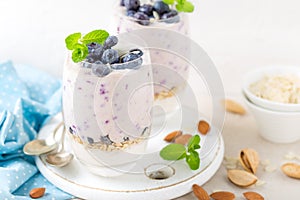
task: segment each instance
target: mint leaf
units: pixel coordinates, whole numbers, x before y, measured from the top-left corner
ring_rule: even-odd
[[[74,49],[72,53],[72,60],[76,63],[77,63],[85,59],[88,54],[88,47],[85,45],[77,43],[78,44],[74,45]]]
[[[95,30],[85,35],[81,40],[82,43],[86,45],[91,43],[94,42],[98,43],[99,44],[103,44],[105,40],[106,40],[109,35],[109,33],[104,30]]]
[[[200,136],[198,135],[194,135],[194,136],[190,138],[187,146],[188,147],[188,151],[200,148],[199,144],[200,142]],[[195,148],[196,147],[198,148]]]
[[[182,12],[193,12],[194,10],[194,6],[191,2],[187,1],[182,1],[182,3],[177,2],[179,3],[176,5],[176,7],[177,11]]]
[[[81,33],[76,33],[69,35],[65,40],[65,41],[67,49],[72,50],[76,47],[74,47],[78,42],[78,41],[81,37]]]
[[[162,0],[163,2],[167,4],[172,5],[174,4],[175,0]]]
[[[194,151],[191,151],[189,155],[186,156],[186,161],[188,164],[190,168],[190,169],[195,170],[197,170],[199,168],[200,164],[200,160],[198,152],[197,152],[193,150]]]
[[[184,145],[178,144],[169,144],[160,151],[160,155],[163,159],[168,160],[178,160],[182,159],[186,157],[186,149]]]

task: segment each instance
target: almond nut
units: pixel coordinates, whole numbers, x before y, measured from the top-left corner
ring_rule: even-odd
[[[295,163],[287,163],[281,166],[281,171],[282,169],[283,173],[292,178],[300,179],[300,165],[299,165]]]
[[[254,174],[257,172],[257,169],[259,165],[259,156],[257,152],[253,149],[247,148],[246,149],[242,149],[240,153],[240,162],[245,170]]]
[[[45,188],[33,188],[30,192],[29,194],[31,198],[39,198],[43,196],[45,192]]]
[[[216,200],[233,200],[235,199],[235,195],[233,193],[225,191],[217,191],[219,192],[215,192],[211,194],[210,193],[210,197]]]
[[[210,200],[210,198],[208,194],[203,188],[196,184],[195,183],[192,187],[194,195],[199,199],[197,200]]]
[[[167,142],[171,142],[177,137],[181,135],[182,135],[182,131],[178,130],[179,131],[174,131],[170,133],[166,136],[165,136],[164,140]]]
[[[234,170],[228,170],[227,175],[229,180],[236,185],[242,187],[247,187],[256,183],[257,179],[257,177],[251,173],[250,173],[246,171],[233,169]]]
[[[243,193],[244,197],[248,200],[264,200],[264,197],[262,196],[258,193],[249,191],[250,192],[247,192]]]
[[[174,139],[176,140],[174,142],[178,144],[186,145],[191,137],[193,136],[189,134],[185,134],[181,135]]]
[[[245,108],[243,106],[236,102],[232,100],[226,99],[224,102],[226,111],[231,112],[237,114],[244,115],[246,112]]]
[[[200,120],[198,124],[198,130],[201,134],[206,135],[210,129],[210,125],[205,121],[204,120]]]

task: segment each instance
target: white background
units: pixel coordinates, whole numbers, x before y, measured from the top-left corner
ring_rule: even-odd
[[[203,47],[216,64],[223,79],[227,92],[239,91],[239,86],[240,76],[235,76],[237,82],[231,85],[231,73],[242,73],[260,66],[280,64],[291,65],[300,65],[300,59],[300,1],[296,0],[208,0],[194,0],[196,11],[190,15],[191,37]],[[85,32],[99,28],[108,29],[113,8],[114,0],[90,0],[86,1],[72,0],[0,0],[0,60],[10,59],[17,63],[28,64],[42,69],[54,75],[61,77],[65,53],[64,39],[67,35],[76,31]]]

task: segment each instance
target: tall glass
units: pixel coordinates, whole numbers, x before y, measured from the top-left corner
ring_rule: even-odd
[[[166,51],[172,44],[177,42],[175,38],[161,37],[162,41],[157,41],[165,44],[163,49],[149,49],[151,58],[151,62],[153,70],[153,74],[155,102],[156,105],[160,105],[167,114],[177,109],[178,103],[175,96],[183,92],[189,75],[189,69],[190,65],[187,60],[169,51]],[[189,24],[188,15],[185,13],[178,13],[179,21],[171,24],[172,18],[161,20],[150,19],[150,25],[142,25],[142,21],[126,15],[126,7],[120,6],[118,2],[115,6],[115,11],[111,25],[111,30],[117,33],[131,32],[132,30],[158,28],[177,32],[185,35],[189,35]],[[152,38],[144,38],[149,44],[150,47]],[[188,44],[185,51],[190,51]],[[158,37],[154,38],[157,40]]]
[[[73,150],[78,160],[92,172],[99,175],[106,176],[115,176],[129,171],[136,160],[140,158],[146,147],[146,141],[151,129],[151,119],[150,112],[153,102],[152,70],[149,64],[149,59],[144,51],[143,62],[143,64],[134,69],[117,69],[122,67],[121,63],[107,75],[103,77],[99,77],[93,74],[91,68],[83,67],[89,65],[97,65],[83,62],[74,63],[71,58],[71,53],[68,54],[64,65],[63,80],[63,105],[64,121],[69,133],[69,139]]]

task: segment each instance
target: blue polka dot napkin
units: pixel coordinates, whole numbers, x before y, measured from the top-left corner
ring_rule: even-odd
[[[23,199],[31,199],[28,194],[32,188],[39,187],[46,187],[46,194],[40,199],[55,200],[70,199],[72,196],[58,189],[45,179],[38,171],[33,161],[33,157],[24,155],[22,149],[25,144],[36,137],[40,128],[55,114],[61,110],[61,82],[47,74],[34,68],[23,65],[14,66],[12,62],[8,61],[0,64],[0,155],[0,180],[1,184],[0,191],[0,200]]]

